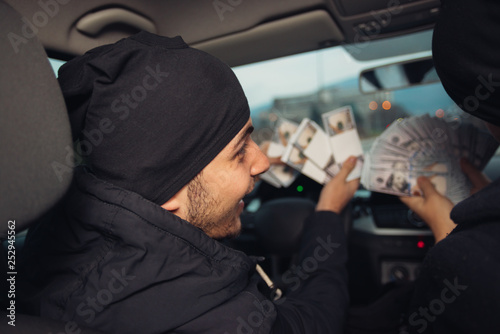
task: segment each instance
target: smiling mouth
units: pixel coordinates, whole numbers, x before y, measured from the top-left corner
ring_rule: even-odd
[[[238,210],[243,210],[245,205],[243,199],[245,196],[252,192],[255,186],[255,179],[256,178],[252,177],[251,182],[244,197],[240,199],[240,200],[237,205]]]

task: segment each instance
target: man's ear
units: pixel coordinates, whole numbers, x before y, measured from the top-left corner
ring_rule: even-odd
[[[187,191],[187,185],[186,185],[165,203],[161,206],[161,207],[170,212],[178,216],[183,219],[186,219],[185,214],[187,204],[188,200]]]
[[[173,212],[177,211],[180,207],[180,202],[175,196],[171,198],[166,202],[161,207],[168,211]]]

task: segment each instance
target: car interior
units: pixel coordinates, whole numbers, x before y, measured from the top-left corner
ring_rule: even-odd
[[[25,236],[29,227],[48,217],[71,183],[73,160],[70,126],[63,97],[56,80],[57,68],[67,61],[95,47],[114,42],[143,30],[169,37],[180,36],[191,46],[215,55],[233,68],[247,95],[255,128],[254,139],[258,144],[270,139],[274,123],[279,116],[299,123],[304,117],[320,121],[322,113],[347,105],[353,109],[363,149],[367,151],[375,139],[394,120],[407,116],[442,113],[451,123],[469,120],[449,98],[434,74],[400,85],[392,85],[396,71],[386,71],[388,84],[363,85],[373,79],[373,72],[385,66],[397,66],[416,71],[418,66],[405,66],[418,61],[427,72],[432,66],[431,42],[433,25],[439,12],[440,0],[291,0],[285,1],[239,0],[191,1],[183,0],[117,0],[113,1],[97,0],[80,1],[62,0],[0,0],[1,57],[0,94],[1,112],[0,133],[0,188],[2,192],[0,204],[0,239],[3,243],[1,278],[3,285],[17,271],[10,255],[20,256]],[[434,243],[432,233],[421,220],[394,196],[368,191],[361,186],[342,215],[349,251],[349,286],[352,306],[365,305],[374,301],[391,285],[413,281],[418,275],[420,263]],[[283,288],[282,275],[290,266],[298,249],[305,218],[314,210],[322,185],[302,174],[288,187],[276,187],[261,180],[246,198],[242,221],[243,230],[239,237],[226,243],[251,255],[266,257],[262,266],[279,288]],[[8,326],[5,320],[9,313],[5,299],[9,286],[2,286],[2,310],[1,333],[73,333],[71,325],[16,312],[16,327]],[[500,153],[498,150],[483,172],[491,179],[500,177]],[[8,246],[14,220],[15,222],[15,254]],[[95,332],[81,328],[84,334]]]

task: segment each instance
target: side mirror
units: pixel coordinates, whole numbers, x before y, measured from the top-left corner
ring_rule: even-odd
[[[362,71],[359,78],[360,92],[367,94],[381,91],[394,90],[424,84],[434,83],[440,81],[433,64],[432,58],[428,57],[392,64],[380,66]]]

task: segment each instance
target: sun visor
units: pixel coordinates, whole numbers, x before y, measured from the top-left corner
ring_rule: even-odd
[[[264,23],[248,30],[204,42],[190,45],[212,54],[221,59],[231,66],[236,66],[280,57],[318,49],[323,47],[336,45],[341,43],[344,37],[340,29],[327,12],[322,10],[317,10]]]

